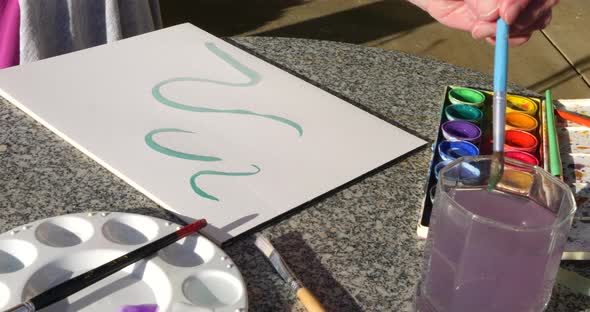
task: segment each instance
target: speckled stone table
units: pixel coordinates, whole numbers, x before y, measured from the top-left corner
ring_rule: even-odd
[[[427,146],[382,170],[318,200],[260,230],[269,236],[295,272],[326,306],[329,311],[409,311],[420,271],[423,243],[417,240],[415,233],[431,151]],[[460,85],[491,88],[493,80],[489,76],[440,62],[399,53],[339,43],[295,39],[250,37],[231,39],[236,43],[319,86],[406,128],[431,141],[435,139],[438,111],[445,85]],[[84,211],[123,211],[150,215],[178,222],[174,215],[167,212],[4,100],[0,100],[0,233],[41,218]],[[254,246],[252,237],[240,237],[224,248],[239,267],[247,283],[250,311],[304,311],[294,296]],[[574,294],[564,287],[556,286],[548,311],[590,311],[590,298]],[[586,276],[590,274],[584,262],[562,264]],[[514,92],[531,93],[512,86]]]

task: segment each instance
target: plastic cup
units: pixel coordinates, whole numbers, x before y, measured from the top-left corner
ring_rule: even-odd
[[[494,191],[487,190],[491,164],[491,156],[476,156],[457,159],[440,170],[426,245],[422,277],[417,288],[414,304],[415,311],[426,312],[470,312],[543,311],[549,301],[576,207],[572,192],[566,184],[552,176],[540,167],[532,166],[507,158],[504,175]],[[519,166],[519,171],[509,169],[510,166]]]
[[[434,170],[435,178],[438,179],[438,175],[440,170],[451,162],[453,161],[451,160],[445,160],[438,163],[434,166]]]

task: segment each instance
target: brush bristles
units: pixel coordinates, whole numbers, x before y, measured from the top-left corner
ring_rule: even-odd
[[[271,257],[270,256],[274,250],[274,248],[271,243],[267,238],[262,235],[257,235],[256,237],[255,244],[260,251],[267,257]]]

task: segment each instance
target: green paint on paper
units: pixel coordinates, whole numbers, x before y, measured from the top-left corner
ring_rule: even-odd
[[[205,156],[187,153],[180,152],[163,146],[159,144],[154,140],[153,136],[159,133],[175,132],[176,133],[193,133],[193,132],[172,128],[163,128],[150,131],[145,137],[145,141],[148,146],[154,150],[161,153],[166,155],[183,159],[201,161],[219,161],[223,159],[217,157],[211,156]]]
[[[283,117],[267,114],[262,114],[246,110],[238,109],[216,109],[204,107],[198,107],[184,104],[177,102],[165,97],[161,92],[161,87],[168,84],[176,82],[191,81],[218,84],[233,87],[249,87],[255,85],[260,82],[261,76],[257,73],[239,62],[223,51],[218,48],[212,43],[205,43],[206,47],[213,53],[222,59],[228,64],[249,78],[247,82],[237,83],[202,78],[188,77],[178,77],[165,80],[155,85],[152,89],[152,94],[156,100],[165,105],[178,109],[194,112],[217,113],[222,113],[248,115],[270,119],[290,126],[297,130],[299,136],[303,136],[303,129],[299,124]]]
[[[247,176],[254,175],[260,172],[260,168],[257,166],[252,164],[251,166],[257,170],[253,172],[225,172],[208,170],[200,171],[195,174],[191,176],[190,181],[191,186],[195,193],[196,193],[202,197],[213,200],[218,201],[220,200],[216,197],[211,195],[205,192],[197,185],[196,181],[199,176],[207,175],[230,176]]]
[[[247,82],[229,82],[210,79],[190,77],[178,77],[165,80],[158,83],[152,89],[152,95],[159,102],[170,107],[191,112],[216,113],[223,113],[255,116],[270,119],[287,125],[297,130],[299,136],[303,136],[303,129],[299,124],[283,117],[267,114],[262,114],[246,110],[238,109],[216,109],[204,107],[199,107],[183,104],[172,100],[164,96],[160,91],[163,86],[177,82],[192,82],[209,83],[231,87],[250,87],[258,84],[261,80],[261,75],[239,62],[227,53],[218,48],[213,42],[207,42],[205,45],[207,49],[248,78]],[[201,161],[219,161],[223,159],[213,156],[206,156],[180,152],[163,146],[159,144],[154,140],[154,136],[159,133],[165,133],[169,132],[178,133],[194,133],[186,130],[172,128],[161,128],[150,131],[145,137],[145,142],[149,147],[158,152],[169,156],[188,160]],[[204,175],[233,176],[247,176],[257,174],[261,169],[255,165],[250,165],[257,170],[253,172],[227,172],[208,170],[199,171],[191,176],[190,181],[190,185],[195,193],[204,198],[212,200],[219,201],[217,197],[211,195],[202,190],[197,184],[197,178]]]

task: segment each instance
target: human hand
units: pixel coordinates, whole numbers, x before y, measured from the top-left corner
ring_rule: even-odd
[[[428,12],[431,16],[444,25],[470,32],[475,39],[486,38],[487,42],[495,43],[496,21],[500,17],[510,25],[510,34],[509,43],[514,46],[522,45],[529,40],[533,32],[547,27],[551,20],[552,14],[551,10],[560,0],[409,0]]]

